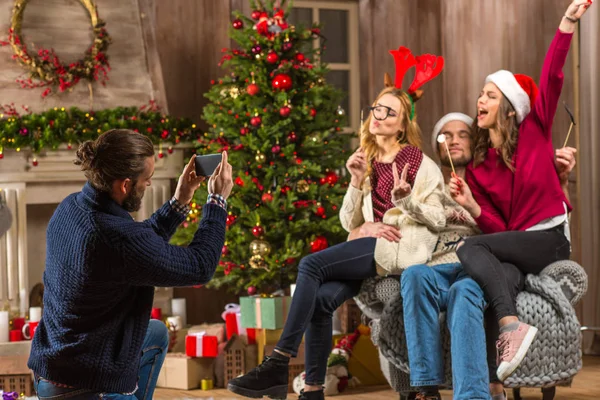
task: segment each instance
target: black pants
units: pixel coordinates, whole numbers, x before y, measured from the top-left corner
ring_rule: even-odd
[[[506,269],[502,263],[512,264],[525,274],[537,274],[554,261],[568,259],[570,255],[570,244],[564,234],[563,225],[543,231],[514,231],[483,235],[466,238],[463,245],[458,249],[457,254],[465,270],[482,288],[491,307],[495,313],[497,320],[509,316],[517,316],[515,301],[506,278]]]
[[[497,376],[497,359],[496,342],[499,336],[499,322],[493,309],[489,306],[484,314],[486,337],[486,348],[490,382],[495,383],[501,383]],[[507,287],[513,303],[515,303],[518,293],[523,290],[525,282],[525,274],[520,271],[517,267],[509,263],[502,263],[504,274],[504,280]]]

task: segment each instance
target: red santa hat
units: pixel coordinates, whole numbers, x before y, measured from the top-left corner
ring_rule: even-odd
[[[537,86],[531,77],[521,74],[514,74],[505,70],[500,70],[486,77],[485,83],[491,82],[495,84],[515,109],[518,124],[521,124],[530,111],[537,96],[538,92]]]

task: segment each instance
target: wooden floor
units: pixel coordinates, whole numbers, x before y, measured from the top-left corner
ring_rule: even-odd
[[[600,399],[600,357],[584,357],[584,367],[574,380],[572,387],[561,387],[557,388],[555,400],[596,400]],[[236,396],[226,390],[222,389],[210,391],[189,391],[162,389],[157,389],[154,395],[154,399],[188,400],[197,399],[243,399],[243,397]],[[334,397],[338,399],[373,400],[380,400],[397,399],[399,395],[388,387],[361,387]],[[541,393],[539,389],[523,389],[521,395],[523,399],[532,400],[542,399]],[[452,400],[452,393],[449,391],[442,392],[444,400]],[[294,394],[290,394],[287,398],[294,399],[298,397]],[[509,393],[509,399],[513,399],[511,391]]]

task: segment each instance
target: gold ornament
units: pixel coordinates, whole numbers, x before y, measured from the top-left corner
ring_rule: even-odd
[[[267,265],[265,259],[261,256],[257,254],[252,256],[249,261],[249,265],[254,269],[267,269]]]
[[[264,257],[270,254],[272,248],[270,244],[266,241],[262,240],[255,240],[251,242],[250,246],[250,250],[252,255],[259,255],[262,257]]]
[[[264,163],[266,160],[266,158],[264,154],[258,151],[255,157],[256,161],[260,163]]]
[[[305,193],[309,191],[309,187],[310,187],[307,181],[303,179],[297,182],[296,189],[298,193]]]
[[[235,99],[239,96],[239,89],[236,87],[234,87],[230,89],[229,93],[232,98]]]

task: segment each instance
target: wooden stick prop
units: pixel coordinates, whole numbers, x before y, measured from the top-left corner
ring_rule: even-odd
[[[563,104],[566,110],[570,117],[571,121],[570,127],[565,141],[563,147],[566,147],[567,144],[572,130],[573,126],[576,125],[574,116],[573,115],[571,111],[568,107],[566,103],[566,102],[563,101]]]
[[[451,166],[452,170],[454,175],[456,175],[455,170],[450,153],[449,148],[446,141],[446,136],[443,134],[439,134],[437,138],[437,142],[440,143],[444,143],[447,151],[448,156]]]

